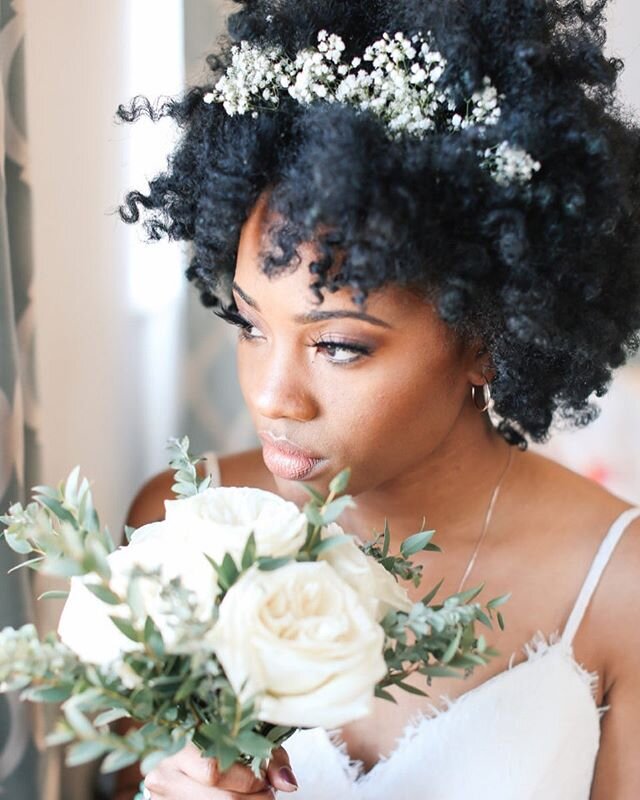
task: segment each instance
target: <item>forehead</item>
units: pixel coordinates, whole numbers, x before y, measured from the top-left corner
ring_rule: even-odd
[[[269,228],[281,220],[267,205],[267,194],[263,193],[252,210],[241,231],[234,279],[244,292],[260,304],[275,306],[280,303],[298,311],[320,308],[324,310],[343,309],[368,312],[391,322],[393,318],[401,318],[411,312],[425,319],[436,313],[430,304],[415,292],[395,284],[388,284],[378,289],[370,291],[364,306],[358,306],[353,299],[353,290],[349,287],[342,287],[335,292],[322,291],[324,299],[320,307],[316,295],[310,287],[316,277],[309,272],[309,265],[318,257],[318,250],[312,242],[302,242],[297,249],[299,258],[292,262],[292,268],[272,277],[265,274],[262,269],[265,254],[274,246],[269,237]]]

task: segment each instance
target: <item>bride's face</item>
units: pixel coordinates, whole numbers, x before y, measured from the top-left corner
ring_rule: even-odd
[[[355,305],[347,288],[328,294],[320,306],[309,288],[311,277],[307,266],[313,258],[312,245],[300,247],[301,263],[296,270],[271,279],[259,269],[259,254],[266,217],[263,204],[259,202],[244,226],[239,247],[233,292],[239,315],[238,369],[241,389],[264,447],[262,455],[282,494],[295,499],[302,494],[299,482],[304,481],[324,490],[330,478],[348,465],[353,470],[347,491],[356,495],[403,475],[439,446],[466,412],[478,416],[470,397],[470,378],[481,384],[476,348],[463,344],[441,320],[427,301],[404,288],[390,285],[369,295],[365,314]],[[273,438],[286,437],[286,441],[272,443]]]

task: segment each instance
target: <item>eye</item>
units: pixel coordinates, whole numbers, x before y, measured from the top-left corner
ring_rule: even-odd
[[[219,317],[229,323],[239,328],[239,335],[241,339],[250,340],[257,338],[256,336],[250,335],[249,331],[255,328],[254,325],[236,311],[232,310],[231,308],[223,307],[223,308],[214,312]]]
[[[371,354],[370,348],[364,345],[333,340],[320,340],[313,343],[318,350],[323,350],[330,356],[329,359],[332,363],[339,364],[352,364]]]

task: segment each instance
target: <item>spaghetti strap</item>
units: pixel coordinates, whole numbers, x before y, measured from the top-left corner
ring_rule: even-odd
[[[202,456],[207,461],[205,466],[207,473],[211,475],[211,487],[219,487],[221,484],[221,476],[219,463],[217,454],[213,451],[208,451],[202,454]]]
[[[561,641],[567,646],[571,644],[583,617],[590,600],[614,549],[627,527],[635,518],[640,517],[640,506],[636,506],[627,509],[618,516],[611,526],[605,537],[601,543],[563,631]]]

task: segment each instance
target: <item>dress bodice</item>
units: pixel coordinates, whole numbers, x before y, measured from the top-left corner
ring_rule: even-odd
[[[299,785],[295,800],[485,800],[588,800],[600,741],[600,719],[609,707],[597,705],[598,672],[588,672],[574,657],[572,642],[593,594],[614,549],[629,524],[640,515],[640,507],[631,507],[622,512],[604,535],[561,636],[557,631],[546,637],[540,630],[523,648],[527,659],[513,666],[513,653],[508,668],[451,701],[444,695],[444,711],[432,706],[430,713],[420,712],[407,723],[392,752],[364,774],[362,761],[351,759],[337,729],[329,732],[319,727],[298,731],[284,743]],[[215,453],[207,456],[214,486],[219,484],[220,476]]]

